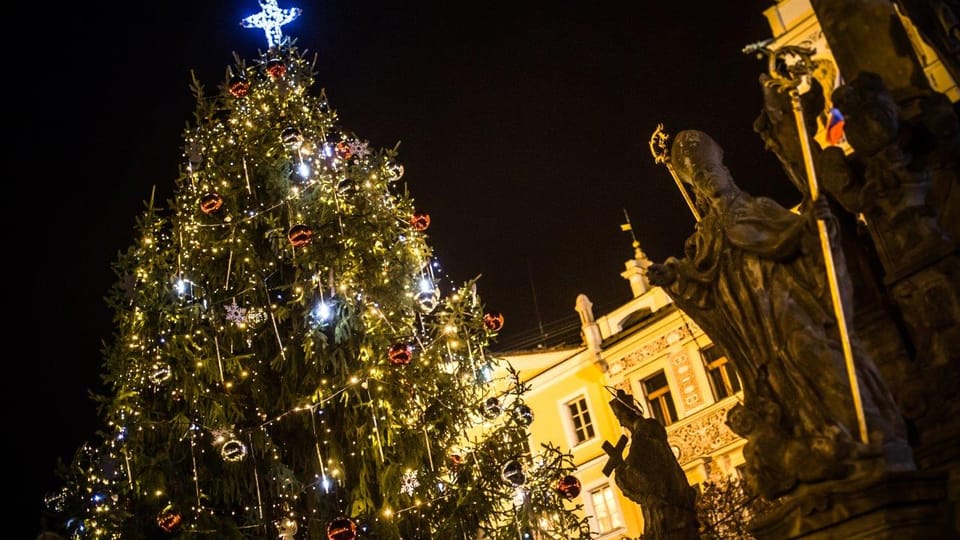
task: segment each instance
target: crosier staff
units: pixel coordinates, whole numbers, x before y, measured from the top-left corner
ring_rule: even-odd
[[[670,173],[694,217],[697,222],[701,221],[701,216],[685,187],[674,169],[670,160],[668,147],[666,143],[669,136],[663,131],[663,124],[659,123],[656,128],[650,139],[649,144],[650,150],[654,158],[655,163],[660,164],[664,164]]]

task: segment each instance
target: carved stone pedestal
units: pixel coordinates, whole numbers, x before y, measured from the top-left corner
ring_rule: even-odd
[[[939,472],[896,472],[870,477],[800,487],[796,492],[785,498],[783,504],[754,520],[749,528],[758,540],[827,539],[901,540],[906,539],[954,539],[960,536],[955,527],[954,506],[947,498],[947,474]]]

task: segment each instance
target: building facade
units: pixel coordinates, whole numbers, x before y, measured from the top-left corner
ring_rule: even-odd
[[[529,388],[523,399],[533,409],[536,419],[530,427],[530,452],[535,455],[543,443],[554,443],[573,456],[582,490],[572,503],[581,504],[599,538],[639,537],[644,532],[640,508],[624,496],[603,470],[610,455],[603,448],[604,441],[614,444],[625,434],[608,404],[617,388],[632,394],[646,414],[664,423],[671,445],[692,486],[737,475],[737,467],[743,463],[742,448],[745,442],[725,426],[726,412],[742,397],[737,373],[701,330],[675,306],[662,289],[648,286],[641,269],[649,262],[638,248],[635,258],[627,262],[622,276],[630,282],[635,297],[613,311],[596,316],[586,295],[577,297],[576,309],[581,319],[581,345],[501,353]]]

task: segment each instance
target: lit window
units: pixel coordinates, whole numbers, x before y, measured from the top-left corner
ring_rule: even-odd
[[[568,413],[575,440],[575,445],[580,444],[594,437],[595,433],[585,396],[578,396],[578,397],[566,403]]]
[[[643,385],[647,400],[649,402],[652,415],[665,426],[670,424],[677,420],[677,415],[675,407],[664,372],[661,371],[648,378],[643,380]]]
[[[607,484],[590,492],[590,500],[596,532],[600,534],[605,534],[623,527],[623,519],[620,513],[616,500],[615,494],[611,486]]]
[[[701,354],[706,364],[708,374],[716,399],[720,400],[730,396],[741,390],[741,385],[735,368],[722,351],[716,345],[711,345],[701,350]]]

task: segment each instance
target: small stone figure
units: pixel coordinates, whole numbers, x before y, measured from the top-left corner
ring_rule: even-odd
[[[696,492],[689,484],[669,444],[664,426],[655,419],[644,417],[632,396],[619,389],[616,395],[609,403],[620,424],[630,432],[630,446],[626,458],[618,461],[614,471],[614,480],[625,496],[640,506],[644,521],[644,537],[656,540],[694,540],[700,538],[698,521],[696,515]]]
[[[915,455],[919,466],[947,461],[942,450],[956,446],[947,442],[956,438],[957,399],[960,395],[960,283],[960,121],[946,96],[934,92],[916,97],[907,108],[898,104],[883,80],[873,72],[863,72],[834,91],[833,100],[846,118],[845,135],[855,152],[849,156],[839,148],[826,148],[818,158],[818,168],[825,190],[851,214],[860,216],[881,268],[884,288],[909,336],[910,360],[897,362],[902,375],[895,383],[901,410],[917,428]],[[956,457],[956,449],[945,453]]]
[[[685,244],[685,255],[647,268],[649,283],[663,287],[668,294],[733,360],[744,382],[744,408],[727,420],[732,430],[749,440],[748,482],[760,487],[767,498],[785,494],[801,482],[811,483],[844,477],[868,470],[907,470],[915,468],[902,417],[873,362],[852,336],[857,379],[870,442],[858,441],[858,424],[817,228],[817,219],[823,219],[833,234],[837,231],[825,198],[802,206],[802,213],[793,213],[769,198],[752,196],[740,190],[723,162],[723,149],[702,131],[690,130],[677,133],[669,156],[680,179],[690,185],[704,214]],[[852,293],[842,251],[833,237],[832,249],[843,309],[850,311]]]
[[[935,178],[945,180],[940,193],[949,201],[952,192],[956,200],[956,156],[951,166],[953,178],[943,178],[947,175],[934,176],[934,169],[917,162],[915,153],[920,151],[919,141],[907,141],[911,130],[902,129],[899,107],[879,76],[866,71],[834,92],[834,102],[846,118],[845,133],[847,140],[857,153],[851,163],[840,148],[832,147],[825,150],[819,160],[825,188],[851,213],[864,215],[888,283],[896,281],[954,252],[955,244],[938,222],[939,201],[928,199]]]

